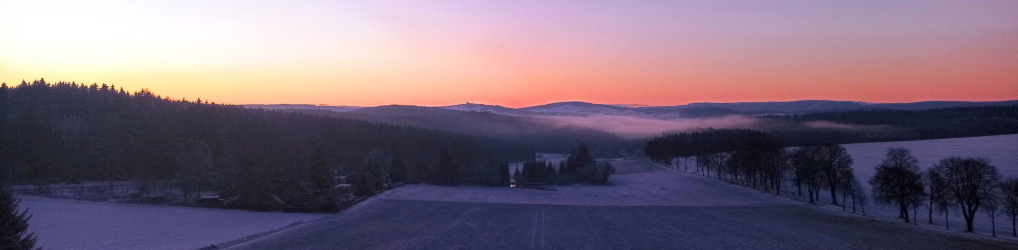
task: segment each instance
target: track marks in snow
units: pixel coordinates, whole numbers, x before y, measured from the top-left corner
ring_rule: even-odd
[[[545,245],[546,226],[546,218],[547,208],[543,208],[536,211],[534,218],[534,222],[532,223],[531,238],[530,245],[530,249],[544,249]],[[536,244],[539,248],[535,248]],[[536,238],[540,238],[539,240]]]
[[[343,213],[339,217],[258,240],[238,249],[269,250],[339,248],[360,249],[911,249],[1018,249],[1018,245],[993,241],[983,241],[911,228],[906,226],[850,216],[833,216],[797,202],[715,179],[687,173],[670,173],[657,166],[657,172],[643,172],[613,176],[616,186],[566,186],[555,192],[537,190],[472,187],[441,187],[414,185],[393,190],[377,197],[363,209],[378,211],[357,213],[355,218]],[[644,161],[615,161],[613,165],[627,167],[633,164],[654,164]]]
[[[474,214],[478,212],[482,208],[476,207],[467,210],[459,215],[455,220],[430,234],[424,239],[424,242],[422,242],[415,247],[409,247],[415,249],[427,249],[426,247],[432,243],[436,239],[448,232],[470,218]]]
[[[590,206],[747,206],[773,204],[777,201],[752,190],[714,179],[682,174],[670,174],[666,170],[647,160],[623,160],[611,162],[621,171],[629,173],[613,175],[610,179],[615,185],[605,186],[575,185],[555,186],[556,191],[550,191],[531,189],[469,186],[450,187],[426,185],[411,185],[392,190],[379,197],[383,199],[462,202],[513,204],[579,205]]]

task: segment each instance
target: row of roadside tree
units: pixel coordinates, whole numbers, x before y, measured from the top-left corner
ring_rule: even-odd
[[[945,215],[945,226],[949,227],[948,219],[950,211],[960,211],[965,221],[965,230],[972,233],[975,217],[981,212],[989,217],[992,227],[992,236],[996,236],[996,218],[1004,214],[1012,219],[1012,236],[1018,236],[1018,178],[1003,179],[995,166],[985,159],[979,158],[949,157],[941,160],[931,168],[925,171],[920,170],[918,161],[907,148],[892,148],[888,150],[882,163],[875,167],[875,175],[867,181],[872,187],[869,193],[853,171],[853,159],[841,145],[817,145],[786,148],[776,139],[763,132],[750,130],[717,130],[715,134],[699,132],[682,135],[668,135],[667,138],[684,138],[684,140],[671,140],[670,143],[692,143],[701,144],[699,149],[689,145],[664,145],[659,141],[648,150],[689,149],[682,152],[666,152],[678,157],[683,168],[689,170],[688,159],[695,158],[694,171],[699,173],[775,194],[793,194],[810,203],[819,202],[823,193],[829,194],[831,204],[838,205],[847,210],[850,206],[853,213],[860,209],[865,215],[865,207],[871,200],[880,205],[893,206],[899,210],[898,217],[907,222],[916,223],[919,209],[925,206],[931,225],[935,211]],[[676,163],[673,158],[651,159],[671,167]],[[794,190],[783,190],[789,183]]]

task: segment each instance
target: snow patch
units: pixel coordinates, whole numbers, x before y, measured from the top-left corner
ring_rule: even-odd
[[[108,203],[55,199],[30,196],[20,196],[22,209],[27,208],[32,216],[28,230],[35,232],[38,238],[37,246],[48,249],[198,249],[226,243],[240,239],[270,232],[302,223],[319,220],[330,214],[313,214],[265,212],[219,209]]]

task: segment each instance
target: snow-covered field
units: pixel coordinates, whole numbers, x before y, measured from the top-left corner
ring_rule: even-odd
[[[643,160],[624,160],[611,162],[618,167],[619,174],[611,176],[611,180],[614,185],[606,186],[570,185],[553,187],[554,191],[535,189],[467,186],[455,187],[424,185],[412,185],[387,192],[378,197],[385,199],[417,200],[461,202],[520,204],[567,205],[603,206],[728,206],[766,204],[775,202],[768,195],[748,192],[739,186],[729,185],[713,185],[708,183],[715,181],[704,178],[688,178],[678,175],[660,173],[663,169]]]
[[[854,162],[852,166],[857,177],[867,190],[868,195],[871,188],[868,181],[875,173],[875,167],[882,162],[888,149],[894,147],[902,147],[911,149],[912,153],[920,162],[919,167],[924,171],[931,168],[942,159],[955,156],[964,157],[980,157],[988,159],[992,165],[996,166],[1004,178],[1013,177],[1018,177],[1018,135],[1000,135],[994,136],[930,140],[850,144],[843,145],[852,157]],[[866,209],[868,214],[888,218],[897,218],[898,212],[894,207],[875,204],[871,202]],[[989,235],[992,231],[990,219],[981,210],[974,221],[974,228],[977,233]],[[964,227],[964,220],[959,211],[953,209],[949,214],[949,222],[952,231],[962,231]],[[1010,219],[1002,215],[996,221],[998,235],[1011,235]],[[929,208],[924,206],[920,208],[917,218],[920,224],[927,224],[929,220]],[[942,228],[946,225],[944,215],[934,211],[932,227]],[[820,203],[830,203],[829,192],[823,191],[820,195]],[[685,161],[690,171],[694,170],[695,158],[690,158]],[[786,182],[786,191],[795,192],[792,182]],[[676,159],[678,169],[683,169],[682,158]]]
[[[966,157],[980,157],[988,159],[992,165],[996,166],[1004,178],[1018,177],[1018,135],[992,136],[931,140],[851,144],[843,145],[854,160],[853,168],[857,177],[869,190],[870,186],[867,182],[874,174],[874,168],[882,162],[888,149],[894,147],[910,148],[914,156],[920,161],[919,166],[924,171],[931,168],[942,159],[953,156]],[[988,217],[980,211],[976,216],[974,223],[975,230],[982,233],[989,233],[991,229],[991,224]],[[997,234],[1011,235],[1010,218],[1001,215],[997,220]],[[950,211],[951,218],[950,223],[952,230],[959,230],[964,228],[964,220],[958,211]],[[877,214],[890,217],[897,217],[897,211],[893,208],[882,207],[872,210]],[[927,223],[929,211],[927,207],[919,208],[919,214],[918,218],[920,223]],[[944,217],[934,211],[933,224],[944,225]],[[827,197],[822,194],[821,201],[829,201]]]
[[[30,230],[35,232],[38,238],[37,245],[45,249],[145,249],[149,250],[168,249],[196,249],[216,244],[224,243],[286,227],[292,224],[317,220],[329,215],[324,214],[307,214],[267,212],[145,205],[108,203],[68,200],[27,196],[20,196],[22,208],[27,208],[32,215],[30,222]]]
[[[691,173],[670,172],[646,160],[621,160],[612,162],[623,173],[612,177],[613,186],[590,186],[580,185],[556,187],[554,191],[530,189],[410,185],[386,192],[328,219],[300,226],[235,246],[231,249],[577,249],[1018,249],[1018,245],[1010,241],[991,240],[983,237],[921,229],[914,226],[866,218],[811,205]]]
[[[987,159],[1000,170],[1001,175],[1005,177],[1018,177],[1018,134],[1015,135],[1008,135],[962,138],[914,141],[849,144],[843,145],[851,155],[854,161],[853,166],[857,175],[859,175],[861,180],[867,180],[873,175],[875,167],[882,162],[888,149],[894,147],[910,148],[913,154],[920,162],[920,169],[927,170],[942,159],[953,156],[966,157],[981,157]]]
[[[239,249],[407,249],[553,249],[572,248],[595,249],[651,249],[672,248],[709,249],[1018,249],[1018,244],[957,233],[963,224],[960,216],[951,220],[952,234],[894,222],[895,210],[871,205],[866,210],[883,218],[875,220],[811,205],[691,173],[669,172],[646,160],[616,160],[611,162],[620,170],[611,179],[614,185],[602,186],[573,185],[556,187],[552,190],[458,186],[409,185],[383,193],[337,215],[270,213],[229,210],[85,202],[23,196],[23,205],[34,213],[30,228],[38,234],[40,246],[49,249],[192,249],[230,241],[286,227],[295,223],[318,220],[235,246]],[[1018,176],[1018,135],[920,141],[858,144],[844,145],[855,160],[856,173],[863,182],[872,176],[872,170],[889,147],[910,147],[925,170],[942,158],[950,156],[974,156],[988,158],[1006,176]],[[988,232],[988,220],[980,213],[975,224],[981,234]],[[1003,218],[998,222],[998,234],[1007,235],[1009,231]],[[941,216],[934,219],[942,225]],[[830,198],[821,194],[822,201]]]

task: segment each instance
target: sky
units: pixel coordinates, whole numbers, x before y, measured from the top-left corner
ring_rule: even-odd
[[[172,98],[203,99],[235,104],[268,104],[289,103],[370,106],[393,104],[436,106],[469,102],[521,107],[560,101],[583,101],[615,104],[676,105],[697,102],[783,101],[807,99],[822,99],[879,102],[907,102],[931,100],[993,101],[1018,99],[1018,1],[540,1],[171,1],[153,0],[96,1],[0,0],[0,81],[12,84],[34,79],[113,84],[132,92],[145,88]]]

